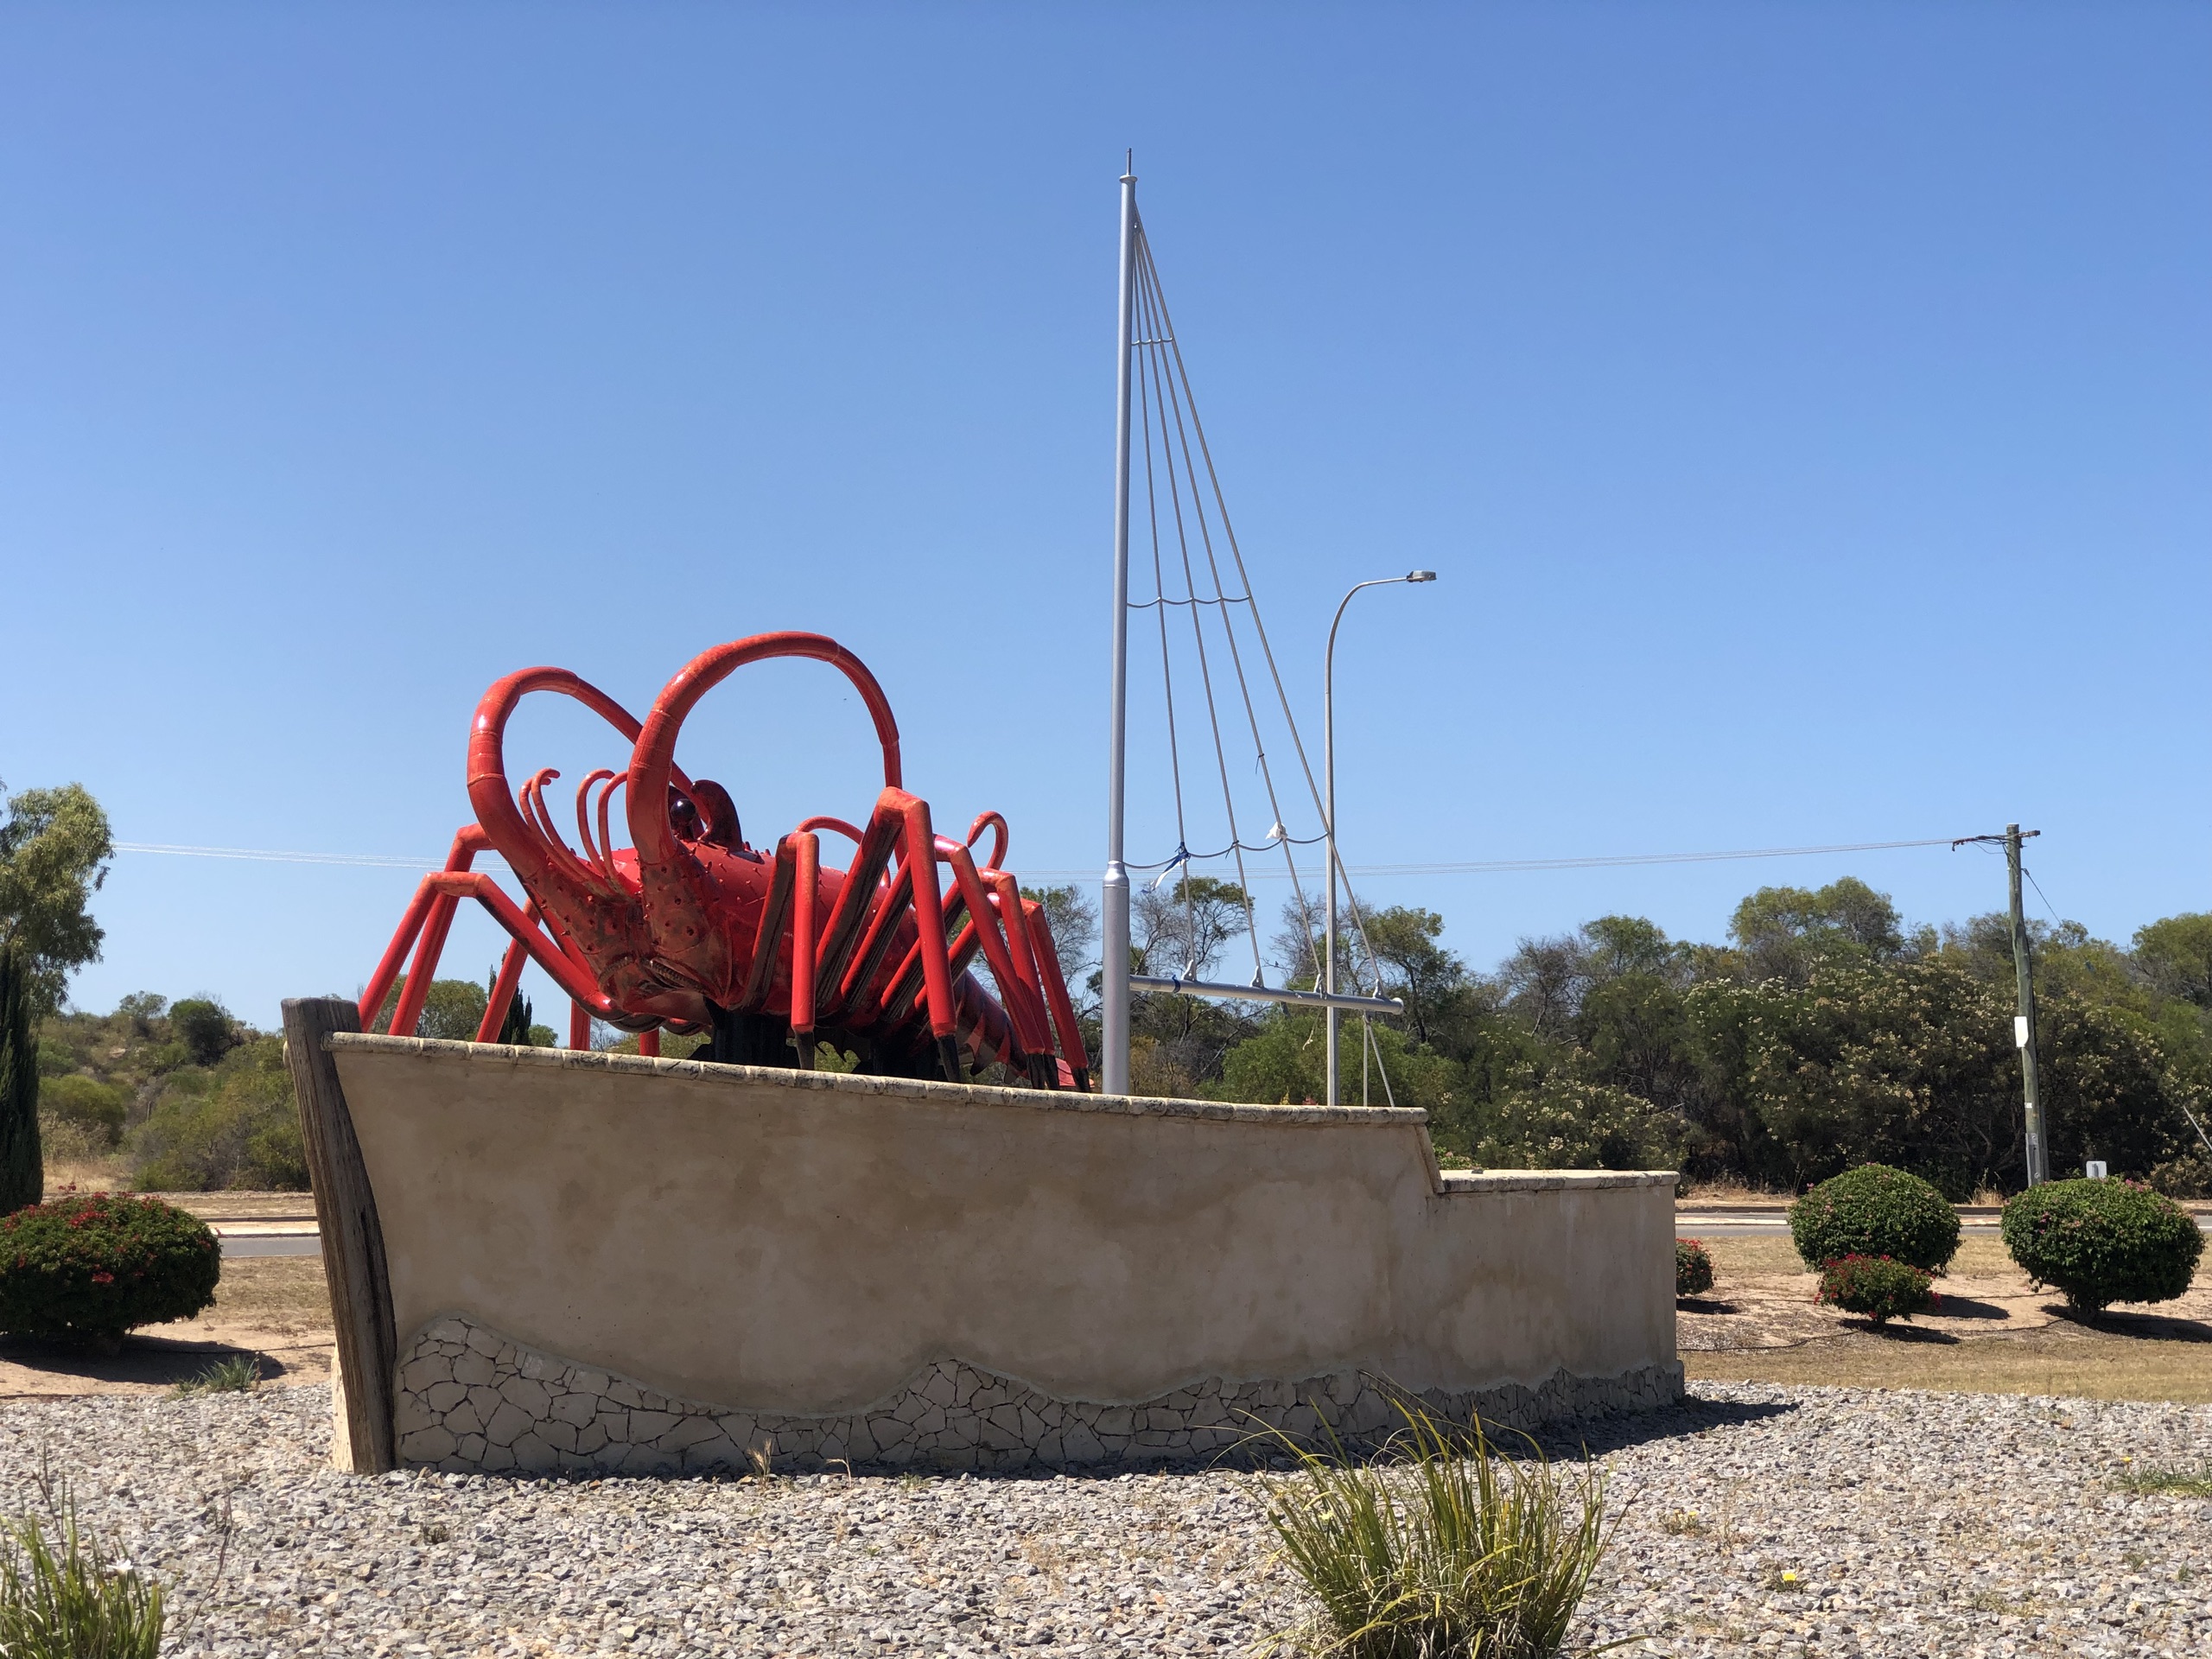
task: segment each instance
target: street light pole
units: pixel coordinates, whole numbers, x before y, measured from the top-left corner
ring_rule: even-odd
[[[1336,800],[1333,728],[1333,654],[1338,626],[1352,597],[1362,589],[1376,586],[1433,582],[1436,573],[1418,569],[1404,575],[1361,582],[1347,592],[1338,608],[1330,630],[1325,659],[1325,869],[1324,990],[1332,995],[1337,992],[1337,893]],[[1332,1005],[1326,1009],[1325,1081],[1326,1105],[1339,1104],[1338,1074],[1339,1010]]]

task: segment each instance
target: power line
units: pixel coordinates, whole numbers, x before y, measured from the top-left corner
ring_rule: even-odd
[[[1344,867],[1346,874],[1373,876],[1509,873],[1722,861],[1878,851],[1951,845],[1954,837],[1933,838],[1799,847],[1607,855],[1568,858],[1352,865]],[[1039,877],[1069,877],[1090,874],[1088,871],[1033,870],[1025,873]],[[1257,873],[1271,878],[1273,871]]]
[[[444,862],[442,856],[420,857],[381,855],[227,848],[119,842],[113,844],[117,853],[168,855],[263,862],[405,869],[425,873],[441,868]]]

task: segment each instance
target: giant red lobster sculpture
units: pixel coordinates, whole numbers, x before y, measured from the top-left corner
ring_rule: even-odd
[[[1007,1064],[1040,1087],[1090,1088],[1087,1058],[1044,912],[1001,866],[1008,830],[996,811],[978,817],[963,843],[935,834],[927,803],[901,788],[899,731],[881,689],[856,656],[823,635],[779,632],[726,644],[697,657],[667,684],[643,726],[611,698],[564,669],[525,669],[492,685],[474,715],[467,787],[478,821],[459,830],[444,870],[425,877],[359,1004],[365,1029],[374,1020],[413,948],[390,1029],[414,1031],[459,901],[479,900],[512,937],[476,1039],[493,1041],[504,1022],[526,957],[549,972],[584,1016],[642,1034],[641,1048],[657,1053],[660,1029],[711,1033],[713,1060],[811,1067],[818,1039],[855,1052],[868,1071],[963,1080],[963,1061]],[[746,844],[730,794],[713,780],[689,779],[672,764],[681,724],[705,693],[742,664],[779,657],[812,658],[840,669],[867,703],[881,746],[885,785],[864,830],[834,817],[810,817],[766,852]],[[557,772],[539,771],[511,792],[502,759],[505,724],[525,695],[559,691],[593,709],[634,745],[626,771],[594,770],[575,794],[579,854],[556,829],[544,795]],[[505,858],[529,898],[522,908],[471,861],[487,848]],[[858,849],[844,872],[823,865],[817,831],[849,837]],[[609,834],[610,799],[621,788],[632,847],[615,848]],[[968,969],[980,952],[998,989],[995,997]],[[970,850],[988,829],[994,844],[980,868]]]

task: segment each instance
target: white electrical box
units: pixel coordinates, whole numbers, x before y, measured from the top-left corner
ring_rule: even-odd
[[[2085,1177],[2093,1179],[2107,1179],[2107,1163],[2104,1160],[2088,1160],[2085,1165]]]
[[[2016,1047],[2024,1049],[2028,1046],[2029,1037],[2028,1019],[2024,1015],[2016,1015],[2014,1020]]]

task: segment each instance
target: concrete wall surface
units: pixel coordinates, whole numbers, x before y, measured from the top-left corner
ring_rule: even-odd
[[[403,1457],[498,1467],[500,1435],[603,1468],[670,1434],[661,1419],[850,1420],[842,1454],[887,1454],[885,1413],[927,1416],[931,1386],[981,1420],[1004,1402],[1007,1436],[1038,1452],[1046,1404],[1115,1411],[1199,1394],[1362,1376],[1441,1398],[1512,1389],[1572,1410],[1574,1379],[1627,1387],[1635,1403],[1676,1392],[1671,1173],[1438,1173],[1420,1111],[1221,1105],[1020,1090],[338,1033],[327,1038],[375,1195],[401,1362]],[[1094,1421],[1065,1457],[1133,1453],[1099,1440]]]

